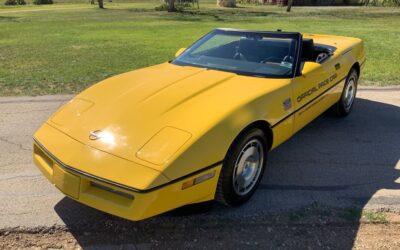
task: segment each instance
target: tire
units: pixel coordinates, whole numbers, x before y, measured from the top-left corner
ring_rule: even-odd
[[[332,106],[331,111],[335,116],[340,117],[345,117],[351,112],[354,102],[356,96],[358,80],[358,75],[357,71],[353,68],[352,68],[349,73],[346,79],[345,86],[344,86],[340,100],[334,105]]]
[[[240,134],[231,146],[224,160],[223,165],[218,182],[215,199],[219,202],[227,206],[238,206],[246,202],[253,195],[261,180],[266,167],[268,143],[265,133],[261,129],[255,128],[250,128]]]

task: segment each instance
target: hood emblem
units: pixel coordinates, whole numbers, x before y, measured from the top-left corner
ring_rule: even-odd
[[[96,131],[91,131],[89,135],[89,139],[92,140],[97,140],[101,138],[101,135],[102,131],[100,130],[94,130]]]

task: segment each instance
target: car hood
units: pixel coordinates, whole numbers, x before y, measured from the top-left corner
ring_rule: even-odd
[[[231,73],[192,67],[177,66],[169,63],[154,66],[126,73],[112,77],[90,87],[66,104],[50,118],[48,123],[73,138],[87,145],[125,159],[141,163],[150,163],[150,165],[162,165],[168,163],[168,157],[157,157],[148,152],[152,148],[172,147],[169,145],[157,145],[157,140],[140,156],[140,151],[149,140],[157,134],[162,134],[158,141],[175,141],[175,145],[166,153],[172,155],[174,151],[193,137],[193,133],[198,133],[191,129],[191,122],[196,115],[196,107],[210,109],[214,106],[206,101],[216,99],[216,93],[213,89],[220,88],[238,75]],[[102,140],[97,140],[96,134],[101,131]]]

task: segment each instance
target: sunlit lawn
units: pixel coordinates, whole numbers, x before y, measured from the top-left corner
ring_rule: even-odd
[[[132,3],[106,3],[107,10],[100,10],[88,4],[57,4],[49,6],[0,7],[0,95],[34,95],[64,93],[74,93],[106,77],[134,69],[163,62],[172,58],[177,49],[187,46],[212,29],[218,27],[228,27],[264,30],[274,30],[279,29],[312,33],[322,33],[358,37],[364,39],[368,58],[365,70],[362,77],[363,84],[384,85],[393,85],[400,84],[400,67],[398,62],[400,57],[400,8],[372,8],[360,7],[306,8],[294,7],[290,14],[280,7],[252,6],[224,10],[216,9],[213,4],[202,4],[200,10],[190,9],[182,13],[170,13],[154,11],[154,7],[160,4],[157,0]]]

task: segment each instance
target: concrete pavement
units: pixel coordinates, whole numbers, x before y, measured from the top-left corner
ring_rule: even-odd
[[[270,153],[268,167],[260,187],[250,202],[241,207],[229,209],[216,205],[201,218],[210,219],[221,216],[233,218],[251,216],[308,206],[315,203],[330,207],[362,207],[367,209],[400,211],[400,88],[364,88],[359,89],[357,100],[352,114],[346,118],[339,119],[323,115],[305,128],[291,139]],[[42,176],[33,164],[31,158],[32,134],[58,107],[71,98],[71,96],[45,96],[41,97],[0,97],[0,229],[19,226],[31,228],[40,226],[47,227],[56,225],[72,227],[90,223],[96,220],[103,220],[111,216],[78,204],[66,198]],[[177,218],[167,214],[150,219],[152,222],[173,221]]]

